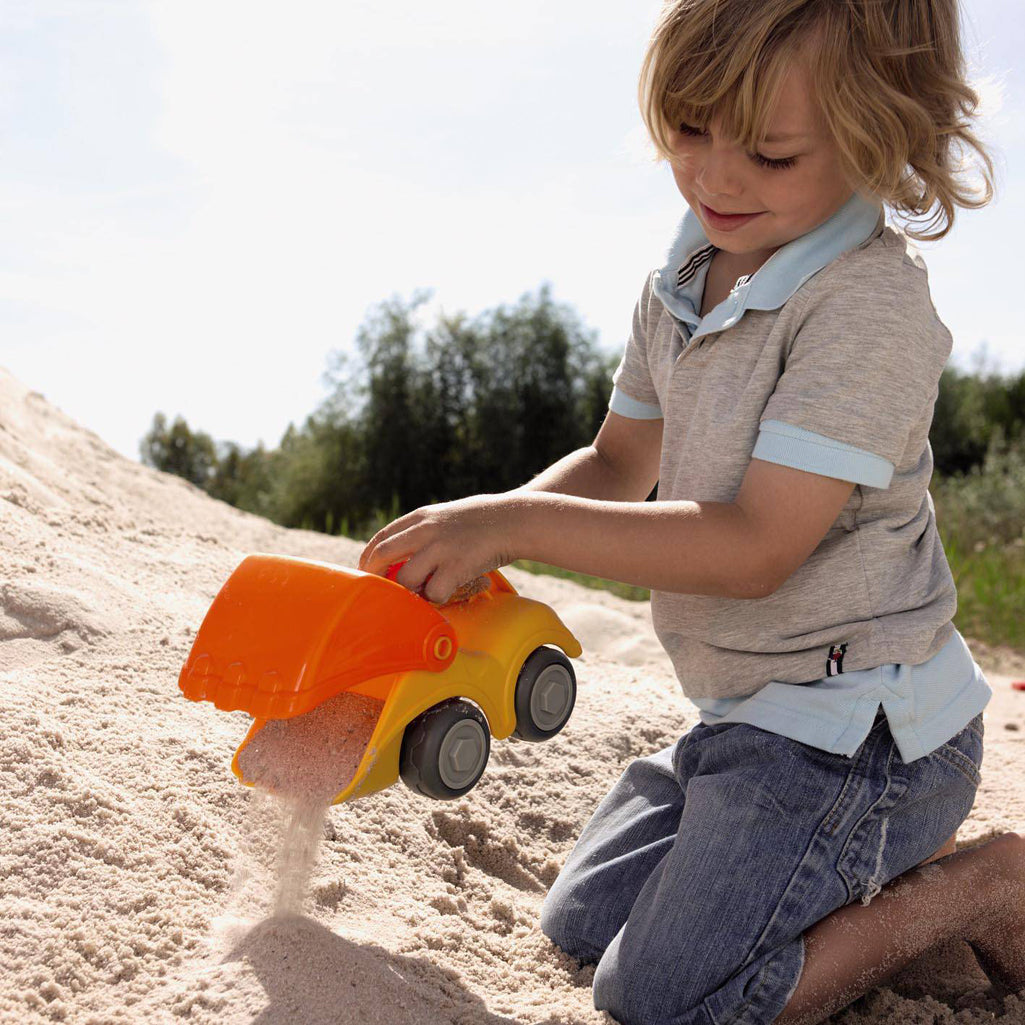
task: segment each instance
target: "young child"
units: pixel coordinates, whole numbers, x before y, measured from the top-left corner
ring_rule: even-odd
[[[811,1025],[839,1009],[931,947],[955,936],[968,940],[997,990],[1025,989],[1025,842],[1015,832],[956,853],[955,833],[974,805],[983,753],[983,710],[993,693],[952,621],[957,599],[927,491],[933,465],[928,436],[939,379],[953,344],[931,301],[925,265],[908,238],[942,239],[958,207],[981,207],[992,197],[992,162],[969,129],[978,96],[965,83],[955,0],[666,0],[640,74],[642,114],[688,208],[664,264],[645,281],[604,423],[592,446],[566,456],[521,489],[423,507],[387,525],[364,548],[359,567],[376,573],[407,557],[397,581],[438,603],[480,573],[523,557],[650,588],[654,627],[701,719],[676,744],[630,763],[588,821],[542,907],[541,929],[566,952],[595,964],[594,1004],[627,1025]],[[982,198],[958,182],[955,143],[973,146],[986,167]],[[912,216],[938,206],[941,229],[928,236],[887,226],[883,205]]]

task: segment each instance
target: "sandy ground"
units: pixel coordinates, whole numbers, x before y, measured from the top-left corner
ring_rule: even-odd
[[[553,578],[507,570],[513,586],[552,605],[583,644],[577,706],[565,731],[545,744],[496,741],[484,779],[462,800],[432,803],[399,786],[330,810],[313,874],[307,916],[260,919],[258,902],[243,899],[260,881],[240,875],[240,860],[255,843],[251,791],[237,784],[228,763],[250,720],[183,699],[176,678],[210,602],[231,571],[250,552],[276,552],[355,566],[360,542],[283,528],[218,502],[181,480],[130,462],[0,367],[0,1021],[101,1023],[187,1021],[202,1023],[610,1023],[592,1007],[592,971],[562,954],[539,930],[540,903],[590,813],[630,760],[672,743],[696,721],[653,634],[648,607]],[[1025,1022],[1025,994],[995,1000],[968,947],[958,940],[925,956],[830,1020],[845,1023]],[[1025,694],[1009,687],[1025,670],[1014,653],[972,646],[996,693],[985,714],[987,741],[983,786],[958,843],[969,846],[1007,830],[1025,830]]]

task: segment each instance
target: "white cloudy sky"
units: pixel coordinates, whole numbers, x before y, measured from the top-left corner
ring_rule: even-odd
[[[133,459],[157,409],[223,439],[274,446],[290,420],[300,424],[326,394],[322,378],[329,350],[350,347],[370,307],[388,296],[435,289],[425,320],[437,310],[479,312],[551,282],[555,299],[573,304],[609,353],[621,349],[645,273],[660,262],[684,207],[667,169],[648,160],[636,99],[636,77],[658,0],[519,0],[514,6],[469,0],[290,0],[3,0],[0,17],[0,364]],[[954,362],[969,369],[983,344],[991,366],[1008,371],[1025,366],[1016,243],[1025,228],[1025,97],[1020,63],[1025,41],[1017,0],[965,0],[967,53],[992,111],[983,127],[996,149],[999,199],[983,211],[963,211],[953,233],[936,245],[922,244],[937,309],[955,337]]]

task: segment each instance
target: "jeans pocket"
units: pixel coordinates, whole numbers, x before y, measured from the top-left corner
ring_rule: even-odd
[[[980,740],[984,739],[984,728],[983,713],[980,712],[978,715],[967,724],[967,728],[973,732]]]
[[[981,769],[983,753],[983,737],[980,714],[961,731],[948,741],[940,746],[934,753],[960,772],[976,789],[981,784]]]

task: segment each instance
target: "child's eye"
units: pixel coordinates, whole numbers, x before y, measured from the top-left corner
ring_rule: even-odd
[[[792,167],[796,162],[796,157],[774,159],[765,157],[757,153],[752,155],[755,160],[762,166],[774,169],[784,169]]]
[[[772,169],[786,169],[794,166],[797,159],[796,157],[784,158],[769,158],[757,153],[749,155],[761,166]],[[679,124],[679,133],[690,136],[699,136],[706,133],[684,123]]]

